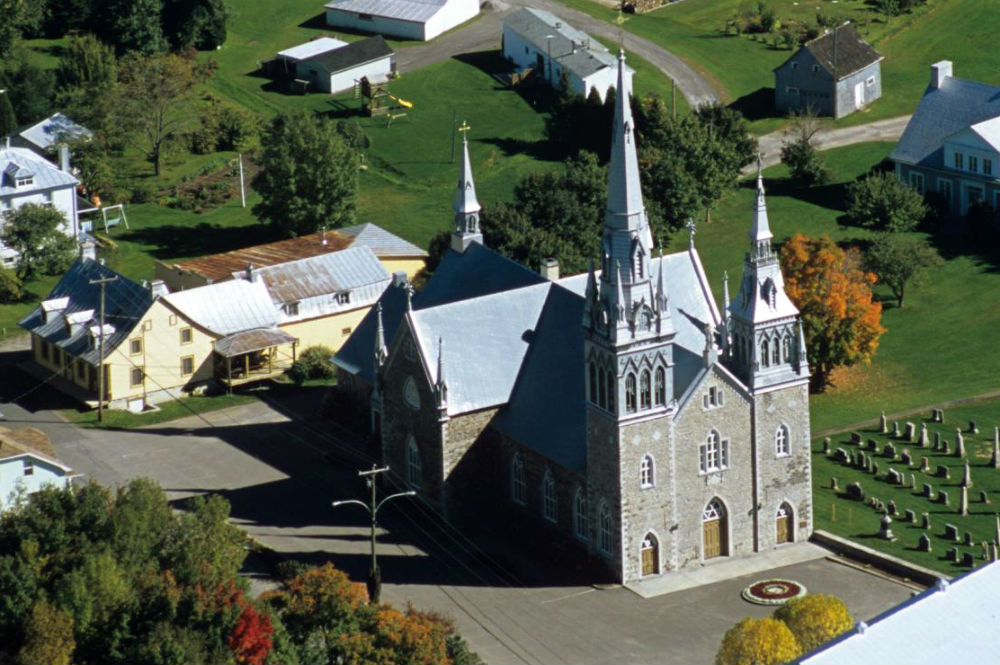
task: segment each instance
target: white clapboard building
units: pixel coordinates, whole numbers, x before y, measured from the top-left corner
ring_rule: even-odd
[[[398,38],[427,41],[477,16],[480,10],[480,0],[333,0],[325,5],[327,24],[332,27],[346,28]]]

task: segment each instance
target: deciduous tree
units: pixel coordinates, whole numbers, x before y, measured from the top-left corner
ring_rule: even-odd
[[[254,214],[284,235],[295,236],[316,232],[320,227],[339,228],[353,222],[356,209],[355,198],[358,179],[358,154],[348,146],[333,121],[307,114],[277,115],[262,138],[261,170],[253,180],[253,186],[263,198],[253,209]]]
[[[801,649],[790,629],[783,622],[770,617],[759,619],[747,617],[726,632],[715,660],[716,665],[780,665],[788,662],[800,655]]]
[[[801,647],[802,652],[807,653],[851,629],[853,622],[852,616],[843,601],[833,595],[819,594],[808,594],[791,600],[776,610],[774,617],[787,625]]]
[[[859,253],[855,250],[845,252],[827,236],[812,239],[797,232],[780,250],[780,259],[788,296],[800,311],[805,334],[814,390],[822,391],[828,383],[831,371],[838,366],[847,366],[870,359],[877,349],[879,338],[886,330],[880,325],[881,305],[873,300],[872,288],[878,279],[875,274],[862,270]]]
[[[847,189],[847,215],[854,224],[890,232],[913,231],[925,218],[930,210],[917,190],[902,182],[892,173],[878,172],[869,175],[861,181],[851,183]]]
[[[163,0],[103,0],[103,8],[98,14],[101,18],[93,23],[102,40],[113,45],[119,55],[134,52],[148,56],[163,53],[166,49],[168,44],[163,32],[162,22]]]
[[[877,235],[865,254],[865,263],[869,270],[877,275],[880,281],[889,287],[897,299],[897,306],[903,308],[904,298],[907,286],[915,282],[927,268],[942,265],[943,261],[937,253],[927,242],[920,239],[889,233]]]
[[[67,221],[61,212],[49,205],[27,204],[14,210],[4,212],[4,225],[0,231],[0,237],[7,246],[18,251],[17,266],[18,276],[23,280],[29,280],[40,274],[58,274],[66,270],[73,261],[75,254],[75,246],[73,240],[62,231]]]
[[[163,30],[173,49],[180,50],[191,47],[201,50],[214,49],[225,42],[227,32],[226,25],[229,14],[228,8],[223,0],[165,0],[163,8]]]
[[[18,655],[21,665],[70,665],[75,648],[72,618],[64,612],[44,601],[38,601],[34,605],[25,628],[25,641]]]
[[[823,185],[830,180],[829,170],[815,147],[813,140],[816,133],[823,129],[825,124],[810,107],[800,112],[791,112],[791,121],[786,131],[787,139],[781,149],[781,161],[788,166],[793,179],[805,186]]]
[[[17,128],[17,122],[12,103],[6,90],[0,94],[0,138],[11,135]]]
[[[227,638],[227,643],[232,650],[237,663],[251,665],[262,665],[270,652],[273,644],[272,640],[273,628],[269,617],[257,611],[252,605],[248,605],[240,615],[232,631]]]

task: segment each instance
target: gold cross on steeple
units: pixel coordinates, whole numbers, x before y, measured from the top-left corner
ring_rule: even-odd
[[[471,128],[467,123],[467,122],[463,120],[463,123],[458,127],[457,131],[462,132],[464,137],[466,134]]]

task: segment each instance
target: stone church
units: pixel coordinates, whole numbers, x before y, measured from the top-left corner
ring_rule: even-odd
[[[685,251],[656,256],[644,206],[628,94],[617,96],[600,264],[581,275],[560,278],[554,265],[536,273],[484,246],[467,142],[463,146],[451,246],[424,289],[417,293],[400,274],[335,358],[343,386],[368,400],[381,456],[398,478],[449,518],[485,510],[542,542],[598,565],[614,580],[628,582],[756,553],[808,538],[812,530],[808,369],[799,313],[786,294],[769,227],[762,178],[758,179],[742,282],[731,303],[727,281],[723,311],[717,308],[693,240]],[[619,56],[619,91],[623,89],[624,54]]]

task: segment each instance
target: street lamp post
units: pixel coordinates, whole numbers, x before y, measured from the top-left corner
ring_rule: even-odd
[[[379,468],[374,463],[370,470],[357,472],[360,477],[366,477],[366,481],[371,491],[369,504],[356,499],[332,501],[333,507],[349,504],[358,504],[369,512],[371,520],[371,563],[369,572],[368,587],[369,596],[372,603],[379,603],[381,579],[376,557],[376,542],[377,514],[379,509],[386,503],[396,498],[416,495],[415,491],[408,491],[392,494],[377,502],[376,476],[389,470],[388,466]]]

